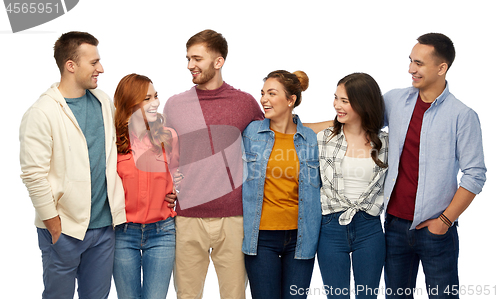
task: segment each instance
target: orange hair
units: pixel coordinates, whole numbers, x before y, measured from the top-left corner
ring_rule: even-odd
[[[130,144],[129,130],[128,126],[131,115],[138,109],[143,102],[148,92],[149,84],[153,82],[146,76],[135,74],[130,74],[121,79],[114,94],[115,116],[115,125],[117,133],[117,149],[118,153],[123,154],[129,153],[131,149]],[[161,153],[163,148],[169,153],[171,152],[171,140],[172,136],[171,132],[163,127],[163,119],[162,115],[158,113],[157,121],[148,124],[145,118],[148,136],[153,146],[153,150],[157,153]]]

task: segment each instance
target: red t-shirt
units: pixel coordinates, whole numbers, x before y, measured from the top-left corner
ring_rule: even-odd
[[[416,194],[418,185],[419,163],[419,153],[420,137],[423,118],[425,111],[430,107],[432,103],[424,103],[419,95],[411,118],[400,159],[398,174],[397,178],[387,209],[387,213],[396,217],[412,221],[414,215]]]

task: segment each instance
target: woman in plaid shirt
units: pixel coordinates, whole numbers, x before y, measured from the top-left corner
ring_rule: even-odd
[[[323,184],[321,188],[322,222],[318,248],[318,260],[328,298],[339,297],[349,298],[351,293],[355,293],[357,298],[376,298],[385,257],[385,241],[379,216],[383,210],[383,188],[387,167],[387,133],[381,132],[384,122],[384,102],[379,86],[371,76],[363,73],[355,73],[347,76],[339,81],[335,95],[334,105],[337,115],[332,126],[318,133],[317,137],[318,141],[321,179]],[[351,260],[355,282],[355,289],[350,290]]]

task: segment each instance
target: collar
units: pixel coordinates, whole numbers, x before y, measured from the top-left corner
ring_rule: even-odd
[[[446,85],[444,90],[443,91],[432,103],[432,105],[438,105],[442,104],[444,100],[448,97],[450,93],[449,89],[449,85],[448,81],[446,81]],[[411,91],[410,89],[408,100],[412,98],[413,98],[414,95],[416,99],[418,97],[419,89],[414,87],[411,87]]]
[[[443,103],[444,100],[448,97],[450,93],[449,88],[449,84],[446,80],[446,85],[444,90],[443,91],[437,98],[434,102],[436,106],[437,105]]]
[[[298,115],[294,114],[293,119],[294,123],[297,124],[297,131],[294,135],[294,136],[299,135],[305,140],[307,140],[305,132],[306,128],[303,125]],[[270,120],[266,118],[261,122],[261,124],[258,130],[258,133],[271,132],[273,131],[270,128]]]
[[[198,90],[197,85],[192,88],[196,91],[197,94],[201,96],[205,96],[216,95],[222,91],[226,90],[227,89],[229,85],[224,81],[223,80],[223,84],[219,87],[215,89],[199,89]]]
[[[343,124],[340,131],[340,133],[333,137],[336,138],[337,142],[337,143],[341,143],[346,140],[343,128]]]

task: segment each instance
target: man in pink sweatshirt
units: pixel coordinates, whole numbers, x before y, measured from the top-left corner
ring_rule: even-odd
[[[186,44],[188,64],[195,86],[186,92],[173,96],[166,102],[164,110],[165,125],[174,128],[179,135],[180,153],[179,170],[184,177],[179,186],[176,223],[176,261],[174,277],[178,298],[201,298],[207,271],[211,257],[217,273],[221,298],[245,298],[246,274],[244,264],[244,256],[241,250],[243,237],[242,200],[242,189],[243,169],[241,157],[241,134],[250,121],[263,119],[263,114],[256,100],[249,94],[234,88],[222,80],[221,69],[228,53],[227,42],[222,35],[212,30],[204,30],[191,37]]]

